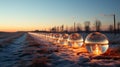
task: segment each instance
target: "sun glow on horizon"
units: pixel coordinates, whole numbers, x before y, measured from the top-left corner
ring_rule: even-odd
[[[0,3],[0,9],[1,7],[0,14],[0,31],[23,31],[40,30],[49,30],[49,28],[53,28],[52,27],[64,25],[64,27],[67,26],[69,27],[74,26],[74,22],[75,22],[77,26],[77,23],[80,23],[83,31],[84,29],[84,22],[86,21],[90,21],[90,27],[93,31],[95,29],[93,26],[95,19],[97,19],[101,21],[102,25],[102,30],[106,30],[107,29],[109,24],[113,25],[113,17],[107,17],[99,16],[97,15],[104,14],[110,14],[114,12],[116,16],[116,23],[120,21],[120,9],[118,9],[120,5],[119,3],[120,1],[118,0],[114,1],[104,0],[106,1],[96,0],[90,1],[86,0],[82,1],[84,0],[59,0],[61,1],[53,0],[28,0],[1,0]],[[93,17],[96,17],[94,20]],[[72,17],[75,16],[75,18]],[[110,5],[113,4],[115,5]],[[102,7],[105,6],[107,7]]]

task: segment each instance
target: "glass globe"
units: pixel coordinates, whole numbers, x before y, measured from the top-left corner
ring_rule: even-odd
[[[108,43],[109,43],[107,37],[103,34],[98,32],[94,32],[89,34],[88,35],[85,40],[86,47],[89,52],[95,55],[99,55],[105,53],[107,50],[109,46]]]
[[[83,38],[80,34],[76,33],[74,33],[70,35],[70,38],[69,36],[71,46],[75,48],[81,47],[83,44]]]
[[[54,33],[50,33],[49,36],[49,42],[54,42],[55,37]]]
[[[69,39],[69,34],[62,34],[61,43],[62,45],[67,46],[68,44],[68,40],[69,42],[68,37]]]
[[[48,39],[46,39],[50,42],[51,42],[52,36],[51,37],[52,33],[49,33],[48,35]]]
[[[62,35],[58,33],[56,34],[55,35],[55,43],[60,43],[61,39],[61,37]]]

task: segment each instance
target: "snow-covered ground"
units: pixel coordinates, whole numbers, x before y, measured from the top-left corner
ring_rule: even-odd
[[[52,42],[49,42],[47,38],[40,35],[40,33],[25,33],[22,35],[16,35],[11,37],[5,38],[6,37],[1,37],[1,39],[4,38],[6,39],[4,40],[0,42],[1,43],[3,44],[8,41],[5,40],[7,39],[10,40],[12,39],[12,41],[8,43],[8,45],[4,47],[0,47],[0,67],[119,67],[120,65],[120,52],[115,48],[118,48],[120,44],[119,42],[110,44],[110,49],[108,49],[108,52],[113,52],[109,54],[108,53],[103,55],[97,56],[90,54],[84,46],[77,48],[76,49],[69,46],[64,46],[60,44],[56,44]],[[115,39],[119,41],[120,41],[119,35],[112,36],[115,34],[105,34],[111,41]],[[88,35],[85,33],[81,33],[81,34],[85,40],[85,37]]]
[[[9,43],[13,42],[11,41],[17,38],[23,34],[24,33],[20,33],[16,32],[17,33],[8,33],[0,34],[0,47],[5,47],[3,46],[9,45]]]
[[[44,44],[48,46],[47,49],[58,49],[58,52],[54,52],[50,54],[48,54],[48,56],[51,60],[48,65],[51,67],[82,67],[80,66],[85,67],[119,67],[120,65],[120,53],[118,56],[114,56],[112,57],[108,55],[104,56],[106,55],[95,56],[91,54],[87,51],[85,47],[81,47],[77,49],[75,49],[71,47],[67,46],[63,46],[56,44],[56,45],[51,43],[44,39],[46,38],[44,37],[45,38],[41,37],[42,36],[38,33],[29,33],[35,40],[37,42],[44,45]],[[109,39],[110,37],[110,41],[115,39],[116,40],[120,41],[120,35],[113,36],[113,34],[106,34],[108,37]],[[112,47],[113,50],[120,45],[119,42],[117,46],[116,44],[116,47]],[[88,34],[81,34],[85,39],[85,36]],[[117,59],[113,59],[115,58],[117,57]],[[111,49],[111,46],[110,47]]]
[[[26,38],[26,34],[25,34],[21,36],[20,36],[16,39],[13,40],[11,44],[10,42],[9,45],[3,48],[1,48],[0,53],[0,67],[13,67],[16,63],[19,59],[20,61],[20,58],[18,54],[19,54],[19,50],[20,52],[25,45],[24,42]]]

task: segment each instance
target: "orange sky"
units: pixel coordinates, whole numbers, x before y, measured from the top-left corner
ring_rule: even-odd
[[[96,19],[100,20],[102,23],[102,27],[100,28],[104,29],[109,26],[103,26],[106,24],[108,25],[112,24],[113,26],[113,17],[111,16],[101,16],[101,14],[110,15],[114,13],[116,16],[116,22],[119,22],[120,20],[120,8],[119,10],[120,3],[119,5],[120,0],[115,0],[117,1],[111,0],[112,1],[107,0],[101,1],[103,0],[92,0],[94,1],[88,0],[58,0],[28,0],[0,0],[0,31],[12,32],[19,31],[23,31],[40,30],[45,30],[45,28],[48,28],[56,26],[60,26],[64,24],[65,27],[66,25],[69,27],[70,27],[74,25],[74,22],[79,23],[81,24],[83,31],[84,29],[84,23],[85,21],[89,21],[91,22],[91,26],[89,26],[93,29],[95,29],[93,26],[94,23]]]
[[[9,32],[24,31],[31,31],[37,29],[37,28],[33,26],[29,27],[31,26],[0,26],[0,31]]]
[[[54,23],[52,27],[52,24],[47,24],[49,25],[44,24],[44,25],[37,24],[33,24],[27,23],[29,24],[24,23],[22,23],[26,25],[17,24],[16,22],[16,24],[12,25],[14,24],[4,24],[2,25],[1,23],[0,27],[0,31],[10,32],[23,31],[28,31],[41,30],[45,30],[45,27],[47,31],[48,29],[49,28],[54,27]],[[107,30],[108,28],[108,26],[106,25],[102,25],[101,29],[103,30]],[[91,30],[95,30],[95,26],[94,28],[93,24],[90,25]],[[82,23],[81,27],[82,25],[82,30],[84,30],[84,25]],[[69,27],[74,26],[72,25],[67,25]],[[66,28],[66,25],[65,26],[64,28]],[[59,26],[61,26],[60,24]],[[57,24],[57,26],[58,26],[58,25]],[[46,27],[47,26],[49,27]]]

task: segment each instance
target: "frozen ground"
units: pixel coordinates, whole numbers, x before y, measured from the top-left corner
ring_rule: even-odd
[[[51,60],[48,65],[48,66],[55,67],[82,67],[80,66],[85,67],[92,67],[90,66],[95,67],[119,67],[120,65],[120,53],[119,53],[115,55],[114,56],[111,52],[111,54],[107,54],[98,56],[95,56],[87,52],[86,48],[84,47],[83,47],[76,49],[66,46],[57,45],[50,43],[43,39],[41,39],[40,35],[36,33],[29,33],[35,40],[37,42],[44,45],[44,44],[48,46],[48,47],[45,48],[48,49],[57,49],[58,51],[59,52],[54,52],[46,55],[51,59],[49,60]],[[110,47],[109,50],[110,50],[112,49],[114,53],[114,49],[116,49],[120,44],[118,44],[118,45],[114,47]],[[115,36],[118,37],[119,37],[119,35]],[[110,37],[111,39],[111,34]],[[118,39],[120,38],[116,38]]]
[[[11,43],[10,42],[9,45],[3,48],[1,48],[1,50],[0,50],[0,67],[13,67],[13,65],[15,65],[17,61],[20,59],[19,55],[18,54],[19,54],[19,51],[21,51],[24,46],[24,42],[26,38],[26,34],[24,34],[20,36],[17,39],[15,39]],[[18,53],[18,54],[17,54]]]
[[[17,33],[3,33],[1,34],[0,32],[0,47],[5,47],[3,46],[9,45],[9,43],[13,42],[11,41],[17,38],[24,33],[20,33],[16,32]]]
[[[7,43],[5,42],[10,42],[6,44],[8,45],[4,47],[0,47],[0,67],[120,67],[120,51],[119,47],[120,43],[118,42],[114,44],[115,43],[111,43],[111,45],[107,52],[107,53],[104,54],[99,56],[95,56],[89,53],[88,52],[85,47],[86,46],[83,46],[77,49],[75,49],[71,47],[67,46],[63,46],[59,44],[54,44],[45,40],[45,38],[40,37],[40,34],[36,33],[26,33],[22,34],[18,34],[14,36],[8,37],[5,34],[3,38],[1,35],[1,39],[4,38],[4,40],[0,42],[3,45]],[[108,37],[109,38],[112,40],[112,38],[114,38],[119,41],[120,41],[120,40],[118,40],[120,35],[113,36],[113,34],[106,34]],[[81,33],[81,35],[85,38],[87,34]],[[109,35],[111,36],[108,36]]]

